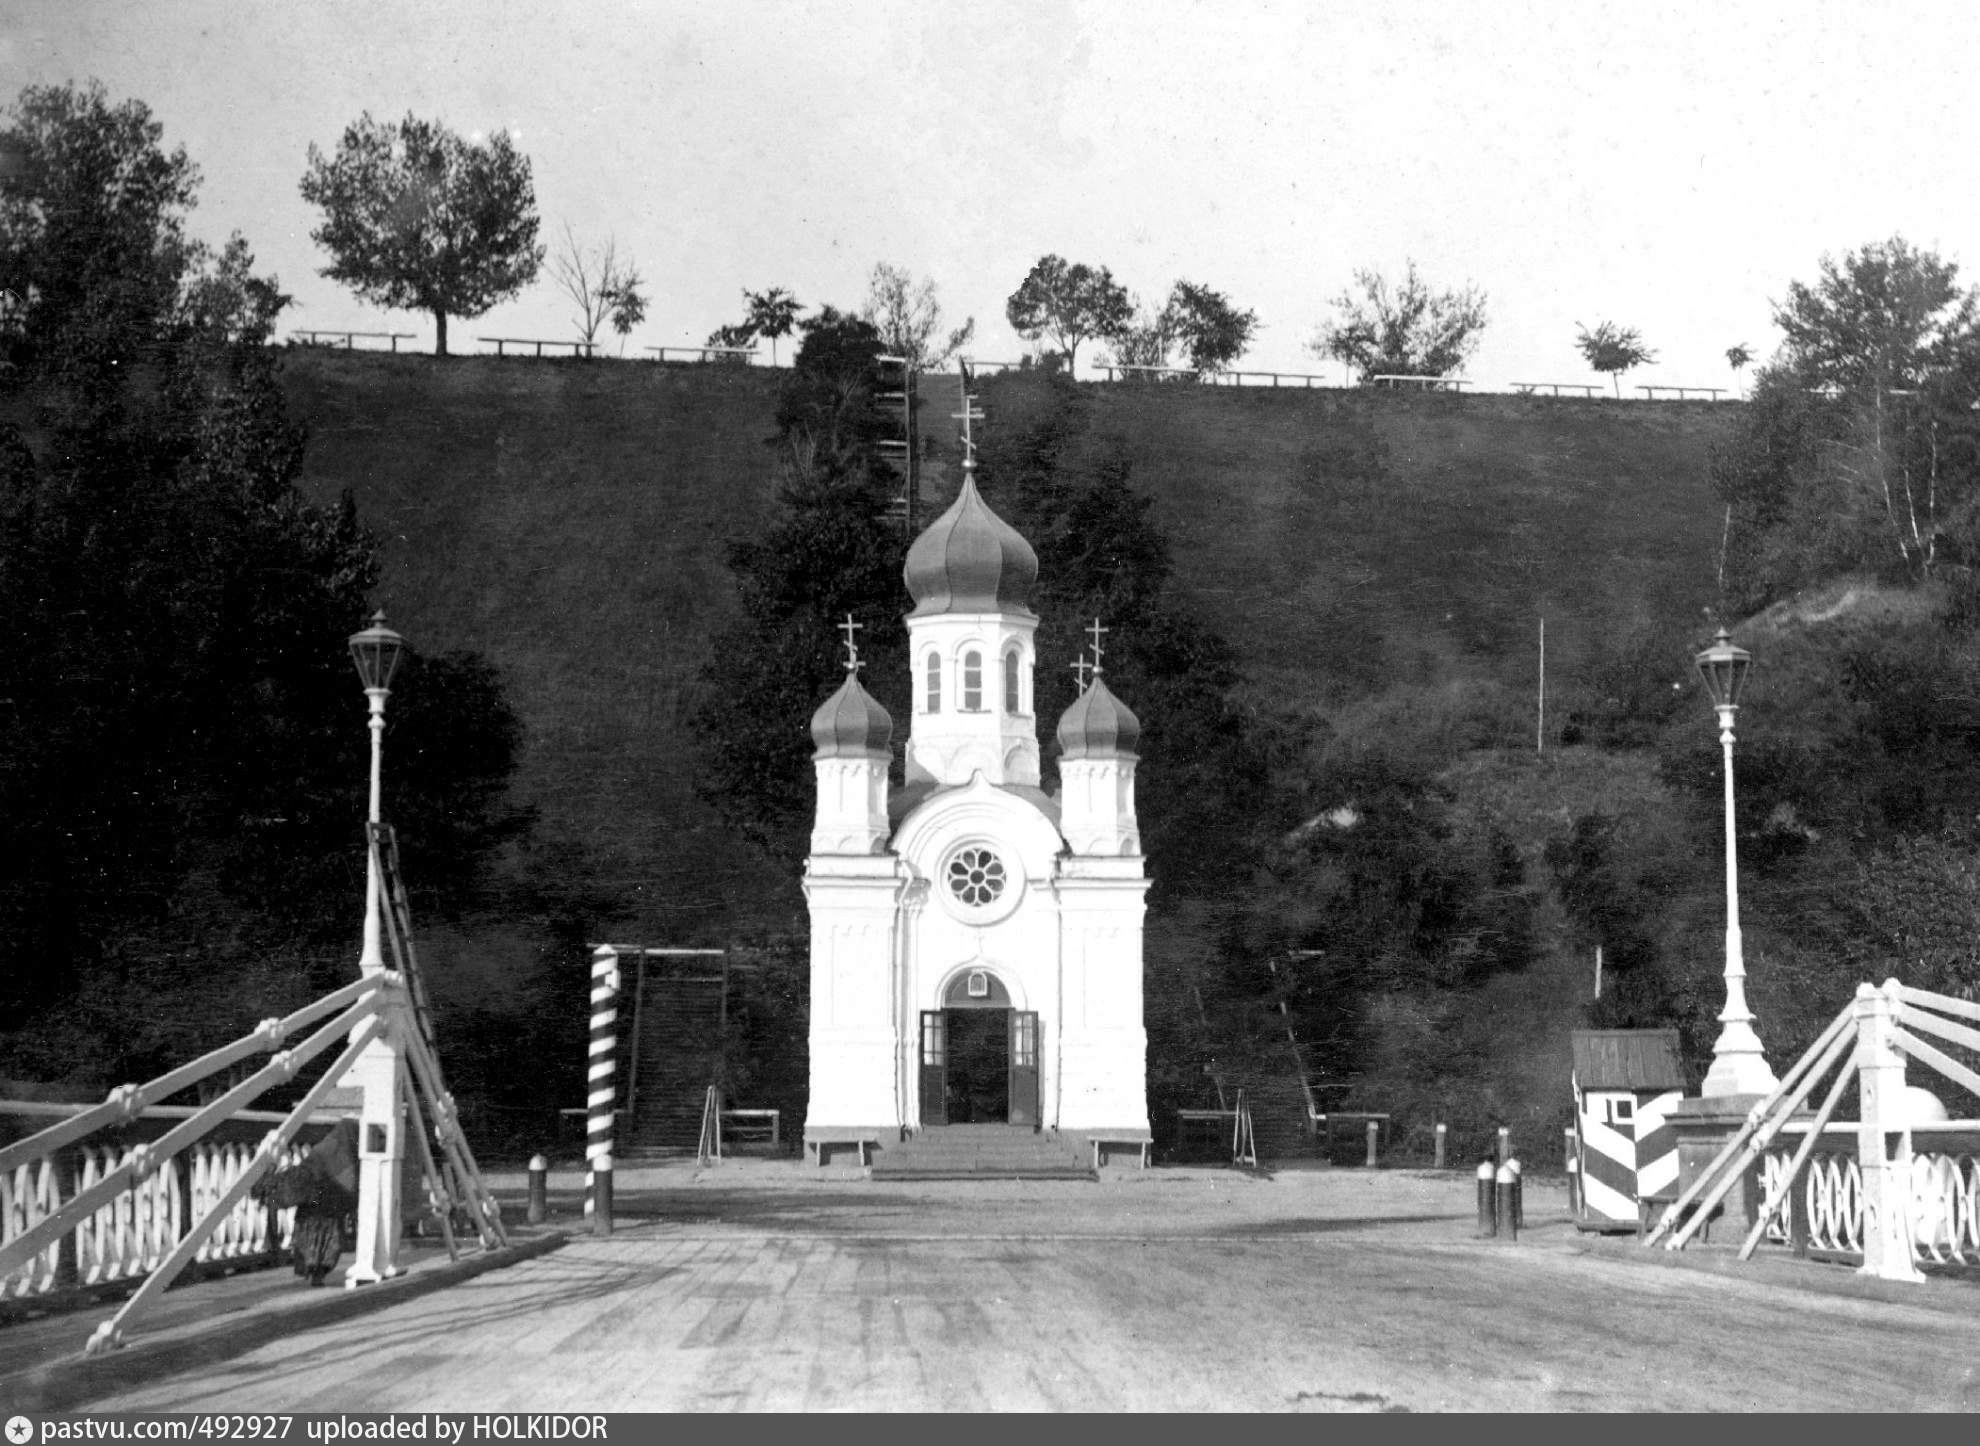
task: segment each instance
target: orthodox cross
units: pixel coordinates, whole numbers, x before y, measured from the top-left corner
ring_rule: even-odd
[[[864,625],[856,622],[852,614],[848,613],[843,623],[839,625],[839,629],[845,632],[848,655],[845,666],[849,673],[857,671],[862,665],[858,655],[855,635],[858,630],[863,630]]]
[[[1086,631],[1091,634],[1094,660],[1091,666],[1093,675],[1097,678],[1102,672],[1102,659],[1103,653],[1102,636],[1110,631],[1101,624],[1097,617]]]
[[[1084,694],[1088,687],[1088,673],[1091,666],[1085,659],[1083,653],[1071,666],[1076,673],[1078,690],[1080,696]]]
[[[968,392],[969,375],[965,368],[960,385],[961,389],[962,411],[951,418],[963,422],[962,439],[966,462],[973,464],[975,459],[973,436],[971,422],[983,419],[983,414],[976,406],[976,398]]]

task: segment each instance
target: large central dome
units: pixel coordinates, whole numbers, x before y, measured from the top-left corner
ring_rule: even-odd
[[[985,503],[975,485],[973,464],[965,463],[963,488],[950,508],[918,537],[908,552],[904,569],[905,584],[916,605],[911,618],[950,613],[1018,612],[1030,616],[1027,602],[1039,572],[1036,555],[1024,538]]]

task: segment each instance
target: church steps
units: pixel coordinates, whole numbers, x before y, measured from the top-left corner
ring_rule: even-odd
[[[1082,1154],[1082,1144],[1052,1134],[1003,1125],[958,1125],[926,1128],[904,1141],[884,1146],[876,1155],[871,1172],[874,1180],[1009,1179],[1097,1179],[1096,1174]]]

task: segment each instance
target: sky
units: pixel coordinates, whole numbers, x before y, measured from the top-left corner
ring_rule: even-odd
[[[1772,354],[1771,304],[1831,255],[1894,235],[1980,268],[1980,105],[1973,102],[1980,5],[1888,3],[1337,3],[1033,0],[644,3],[640,0],[336,0],[0,0],[0,100],[28,85],[100,79],[115,99],[142,99],[204,176],[192,229],[215,242],[238,230],[296,300],[291,326],[412,331],[431,347],[431,318],[369,306],[317,272],[329,262],[308,235],[321,218],[297,191],[312,142],[327,151],[357,116],[434,118],[466,134],[508,128],[531,160],[545,242],[613,240],[647,278],[651,308],[629,347],[694,344],[743,313],[742,290],[785,286],[806,303],[860,307],[876,261],[936,279],[949,321],[976,318],[975,357],[1010,361],[1029,348],[1004,322],[1004,301],[1044,253],[1101,266],[1154,305],[1178,278],[1212,286],[1260,318],[1245,366],[1342,376],[1308,349],[1358,269],[1398,274],[1408,259],[1435,285],[1481,287],[1490,319],[1466,373],[1487,390],[1518,381],[1599,382],[1574,347],[1578,324],[1634,326],[1659,356],[1624,382],[1730,386],[1729,346]],[[455,351],[477,336],[572,337],[574,310],[546,275],[481,318],[449,324]]]

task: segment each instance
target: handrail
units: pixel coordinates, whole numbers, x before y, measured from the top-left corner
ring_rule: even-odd
[[[291,1112],[285,1123],[270,1133],[231,1186],[184,1235],[175,1247],[112,1318],[100,1324],[86,1344],[85,1353],[96,1354],[118,1343],[124,1328],[168,1288],[213,1232],[260,1179],[302,1127],[308,1115],[384,1029],[386,1023],[374,1012],[351,1034],[346,1048]],[[335,1029],[318,1032],[334,1038]]]
[[[105,1103],[88,1108],[62,1122],[0,1148],[0,1172],[8,1171],[107,1126],[137,1118],[151,1100],[168,1096],[259,1052],[274,1052],[290,1033],[356,1000],[377,985],[374,977],[365,977],[346,985],[283,1018],[263,1020],[252,1033],[141,1085],[126,1084],[113,1089]]]
[[[123,1161],[92,1185],[0,1247],[0,1278],[9,1274],[53,1239],[69,1230],[117,1194],[148,1177],[161,1164],[198,1139],[247,1100],[255,1098],[273,1085],[293,1079],[298,1070],[353,1028],[378,1016],[387,1004],[386,995],[393,986],[394,976],[378,975],[360,981],[372,991],[293,1049],[279,1052],[269,1063],[156,1141],[135,1146]],[[22,1147],[72,1127],[73,1120],[18,1143]],[[46,1154],[52,1145],[35,1153]]]

